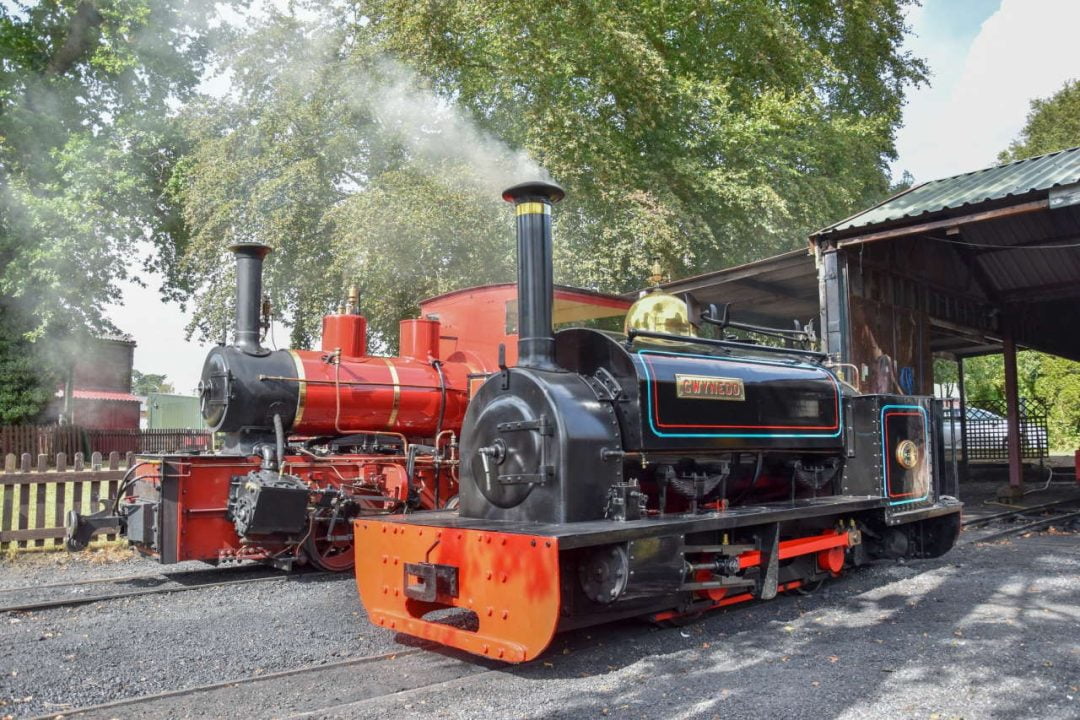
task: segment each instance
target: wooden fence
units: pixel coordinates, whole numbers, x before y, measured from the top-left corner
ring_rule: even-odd
[[[6,454],[0,483],[0,549],[63,547],[65,532],[65,517],[68,509],[87,514],[103,509],[105,501],[116,496],[125,471],[133,462],[133,453],[128,453],[122,464],[120,452],[112,452],[105,459],[100,452],[93,453],[88,465],[81,452],[74,453],[70,467],[67,454],[61,452],[55,458],[50,471],[50,457],[39,453],[36,459],[28,453],[18,456]],[[105,540],[116,540],[116,534],[107,534]]]
[[[25,425],[21,426],[0,426],[0,456],[12,454],[18,457],[27,453],[35,457],[45,454],[51,461],[62,452],[69,459],[82,452],[85,458],[96,452],[106,456],[115,451],[122,456],[128,453],[162,453],[204,451],[212,449],[212,434],[204,430],[176,429],[122,429],[114,430],[55,425],[36,426]]]

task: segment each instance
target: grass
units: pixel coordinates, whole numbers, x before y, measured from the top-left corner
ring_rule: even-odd
[[[0,509],[6,502],[9,493],[12,499],[12,516],[10,520],[11,527],[2,527],[3,531],[20,529],[20,503],[24,497],[28,496],[29,502],[27,509],[27,528],[49,528],[62,527],[65,521],[62,516],[58,524],[55,516],[58,503],[59,493],[63,492],[64,506],[64,514],[73,509],[85,514],[96,512],[104,507],[100,502],[91,506],[91,493],[95,489],[104,496],[107,492],[108,483],[93,482],[78,482],[11,485],[0,485]],[[51,550],[64,548],[63,539],[45,539],[39,547],[38,541],[27,541],[27,548],[18,548],[14,542],[5,543],[7,551],[23,552],[27,550]],[[45,485],[45,501],[42,509],[43,518],[39,518],[37,494],[39,485]],[[73,503],[76,484],[83,486],[80,506],[76,508]],[[99,540],[92,544],[96,546],[112,545],[117,543]],[[4,476],[0,473],[0,484]]]

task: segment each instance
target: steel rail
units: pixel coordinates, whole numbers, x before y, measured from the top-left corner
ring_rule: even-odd
[[[1038,511],[1066,504],[1080,502],[1080,497],[1073,497],[1032,506],[1018,507],[1017,508],[984,516],[974,517],[963,522],[962,527],[966,529],[981,526],[990,523],[994,521]]]
[[[172,573],[156,573],[136,574],[111,577],[102,577],[78,580],[38,584],[31,586],[0,588],[0,593],[25,592],[48,589],[62,588],[111,583],[117,583],[146,580],[178,581],[174,578],[187,575],[229,575],[245,571],[266,571],[268,567],[259,565],[244,566],[224,568],[210,568],[195,570],[185,570]]]
[[[342,574],[325,571],[320,571],[297,576],[278,571],[274,574],[261,577],[198,583],[190,585],[170,585],[165,587],[149,588],[98,595],[81,596],[26,603],[17,603],[0,606],[0,613],[19,612],[29,612],[66,607],[70,607],[127,598],[182,592],[195,590],[274,581],[286,581],[301,577],[315,577]]]
[[[995,532],[985,536],[973,539],[972,541],[978,543],[988,542],[1032,530],[1061,521],[1070,520],[1074,518],[1080,518],[1080,510],[1062,515],[1056,515],[1045,518],[1023,525]]]
[[[329,669],[372,663],[390,661],[430,650],[435,645],[427,644],[422,646],[375,655],[354,658],[318,665],[305,666],[277,672],[250,676],[191,687],[126,698],[88,706],[54,711],[30,718],[30,720],[48,720],[109,711],[118,708],[130,707],[165,699],[192,695],[205,692],[275,680],[315,672],[324,672]]]

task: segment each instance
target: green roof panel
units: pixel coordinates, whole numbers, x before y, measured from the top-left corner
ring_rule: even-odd
[[[817,232],[813,236],[824,236],[855,229],[888,224],[1012,197],[1030,194],[1080,182],[1080,146],[1057,152],[920,184],[896,195],[871,208]]]

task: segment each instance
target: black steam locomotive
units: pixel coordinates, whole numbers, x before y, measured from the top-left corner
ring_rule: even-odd
[[[554,185],[532,183],[513,187],[503,195],[516,206],[518,236],[519,362],[490,376],[472,399],[461,427],[460,511],[357,519],[357,579],[363,601],[374,623],[475,653],[517,662],[538,656],[558,631],[636,615],[667,622],[746,600],[772,598],[779,592],[810,586],[877,557],[936,557],[953,546],[960,527],[960,503],[942,493],[941,413],[928,397],[860,394],[836,378],[823,354],[791,345],[803,334],[742,326],[753,331],[778,333],[785,340],[777,347],[732,338],[727,315],[660,293],[645,296],[629,313],[623,335],[579,328],[552,334],[551,208],[564,194]],[[473,623],[449,624],[428,618],[432,611],[453,607],[474,613]],[[707,326],[719,329],[719,337],[702,337]]]

